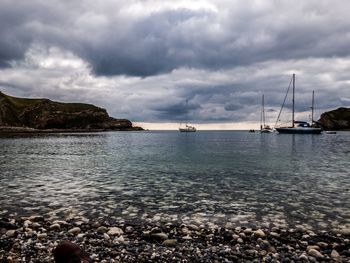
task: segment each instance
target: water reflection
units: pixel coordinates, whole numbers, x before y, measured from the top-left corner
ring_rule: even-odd
[[[348,168],[350,135],[341,132],[331,139],[325,135],[316,136],[261,134],[251,134],[243,132],[200,132],[186,136],[177,132],[139,133],[126,133],[69,134],[50,134],[0,139],[0,191],[2,195],[1,210],[7,213],[48,213],[52,216],[61,216],[69,206],[73,214],[83,213],[87,216],[110,216],[119,219],[169,220],[211,222],[222,224],[226,222],[238,223],[273,222],[283,225],[305,224],[309,227],[326,228],[349,224],[350,205],[346,202],[350,198]]]

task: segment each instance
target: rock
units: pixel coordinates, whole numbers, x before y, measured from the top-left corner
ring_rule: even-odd
[[[259,229],[255,231],[254,232],[254,236],[257,238],[265,238],[266,235],[265,234],[263,230]]]
[[[240,244],[244,243],[243,239],[242,238],[238,238],[237,241],[237,243],[241,243]]]
[[[65,221],[61,220],[57,220],[53,221],[53,224],[66,225],[67,225],[69,224]]]
[[[302,253],[299,257],[299,261],[300,260],[303,262],[309,262],[308,256],[307,255],[303,253],[303,255]]]
[[[56,223],[49,226],[51,227],[48,227],[52,230],[60,230],[61,227],[60,224]]]
[[[113,236],[118,236],[124,234],[123,230],[121,228],[117,227],[110,227],[107,233],[108,235]]]
[[[105,240],[109,240],[110,238],[110,236],[106,233],[104,233],[103,236]]]
[[[328,244],[324,242],[317,242],[317,246],[324,248],[327,248],[328,246]]]
[[[250,228],[245,229],[243,232],[245,235],[251,235],[252,233],[252,229]]]
[[[313,245],[309,245],[311,246],[307,246],[306,250],[307,252],[312,249],[317,250],[321,249],[318,247],[320,246]]]
[[[14,237],[17,236],[17,231],[15,230],[8,230],[5,235],[10,238],[10,237]]]
[[[91,260],[88,254],[84,251],[77,245],[69,241],[65,240],[59,243],[59,244],[53,251],[55,263],[59,263],[78,262],[91,262]]]
[[[331,253],[331,258],[336,259],[334,260],[339,260],[340,259],[340,255],[334,248]]]
[[[275,238],[279,238],[280,236],[281,235],[275,232],[270,232],[270,236],[274,237]]]
[[[120,236],[114,239],[113,242],[117,244],[122,243],[124,243],[125,240],[123,236],[121,234]]]
[[[97,228],[96,232],[100,234],[103,234],[107,232],[108,230],[108,228],[104,226],[101,226]]]
[[[33,222],[31,226],[33,229],[37,229],[41,227],[41,225],[39,223],[35,222],[34,223]]]
[[[320,119],[319,121],[322,127],[326,130],[349,130],[350,128],[350,109],[348,108],[340,107],[338,109],[326,112],[321,114]]]
[[[195,231],[199,231],[199,227],[193,224],[191,224],[187,226],[190,230]]]
[[[310,249],[309,249],[307,253],[309,253],[307,254],[318,259],[321,259],[325,257],[317,250],[312,248]]]
[[[346,228],[348,229],[343,229],[339,230],[339,234],[346,236],[350,236],[350,228]]]
[[[23,224],[24,229],[25,228],[27,228],[33,223],[29,220],[25,220]]]
[[[37,238],[39,239],[43,239],[47,238],[47,234],[45,233],[39,233],[41,234],[37,234]]]
[[[175,247],[177,244],[177,240],[175,239],[168,239],[166,240],[161,244],[168,247]]]
[[[275,247],[273,246],[269,246],[267,250],[269,253],[273,253],[273,254],[277,253],[277,251]]]
[[[78,227],[75,227],[71,229],[67,232],[74,235],[75,235],[79,234],[81,231],[82,230]]]
[[[40,130],[58,129],[75,131],[96,129],[99,130],[143,130],[138,127],[133,127],[131,122],[126,119],[117,119],[110,117],[105,109],[90,104],[74,103],[64,103],[52,101],[48,99],[29,99],[12,97],[0,92],[0,125],[8,128],[1,131],[14,132],[18,131],[27,132],[36,132]],[[43,221],[43,216],[30,216],[28,220],[35,221]]]
[[[269,242],[265,240],[266,241],[264,241],[260,243],[260,247],[262,250],[266,250],[267,251],[270,246],[271,246]]]
[[[44,221],[44,217],[39,215],[32,215],[34,216],[30,216],[28,219],[29,221],[34,222],[40,222]]]
[[[151,238],[156,240],[159,241],[163,241],[167,239],[168,239],[168,235],[164,233],[160,232],[162,233],[155,233],[151,234]]]

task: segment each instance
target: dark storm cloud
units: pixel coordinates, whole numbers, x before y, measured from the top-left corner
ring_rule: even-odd
[[[266,112],[269,118],[276,119],[293,71],[297,73],[296,111],[306,112],[311,108],[311,90],[316,90],[316,108],[323,110],[350,105],[349,82],[350,41],[348,12],[350,5],[349,1],[294,1],[292,7],[289,1],[176,1],[156,0],[140,1],[94,0],[73,1],[43,0],[19,1],[1,0],[0,8],[0,89],[14,95],[33,97],[48,97],[55,100],[95,103],[108,109],[113,116],[142,121],[182,121],[187,118],[199,122],[216,122],[255,121],[260,119],[261,95],[265,95]],[[290,100],[286,105],[287,110],[290,106]]]
[[[161,105],[153,108],[151,109],[155,111],[158,113],[156,113],[160,119],[164,119],[164,118],[173,120],[178,121],[185,121],[191,117],[189,114],[190,114],[201,108],[202,107],[198,104],[190,101],[188,103],[184,102],[168,105]]]
[[[348,34],[349,21],[341,18],[350,3],[343,1],[331,2],[332,9],[326,2],[312,1],[296,1],[292,10],[288,1],[256,3],[252,2],[218,2],[214,10],[203,8],[192,10],[188,8],[173,8],[169,7],[138,14],[128,13],[127,4],[120,1],[108,1],[97,4],[93,1],[70,2],[66,1],[46,1],[14,2],[5,0],[0,3],[0,22],[2,26],[0,30],[0,66],[8,66],[11,60],[18,60],[23,58],[25,52],[32,42],[38,42],[48,46],[55,45],[73,52],[90,63],[95,73],[99,75],[117,75],[121,74],[145,77],[166,72],[182,67],[202,68],[215,70],[276,59],[280,60],[313,57],[348,56],[350,41]],[[148,6],[152,3],[134,1],[129,5],[136,4]]]

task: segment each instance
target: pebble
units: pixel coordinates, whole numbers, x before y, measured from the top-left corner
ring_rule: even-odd
[[[231,226],[229,230],[218,223],[199,224],[178,224],[174,221],[165,223],[145,221],[128,223],[120,218],[96,218],[99,224],[85,221],[80,228],[75,226],[77,221],[83,221],[80,217],[73,217],[61,223],[52,220],[59,217],[49,216],[51,218],[39,220],[40,227],[32,228],[37,221],[27,222],[28,228],[23,228],[24,223],[29,218],[17,219],[10,218],[1,220],[8,222],[12,221],[16,229],[9,229],[5,223],[0,230],[0,261],[9,262],[53,262],[52,251],[62,239],[70,240],[86,250],[94,262],[104,262],[108,263],[119,262],[133,263],[138,262],[223,262],[227,263],[238,262],[329,262],[350,262],[350,255],[348,249],[350,242],[344,235],[336,235],[332,232],[317,232],[313,233],[309,231],[284,229],[276,227],[271,233],[268,227],[260,227],[254,226],[250,228]],[[196,221],[188,218],[188,222]]]
[[[37,234],[37,238],[39,239],[43,239],[47,238],[47,234],[45,233],[39,233],[41,234]]]
[[[177,240],[175,239],[168,239],[166,240],[161,244],[168,247],[175,247],[177,244]]]
[[[124,234],[123,230],[121,228],[117,227],[110,227],[107,233],[108,235],[113,236],[118,236]]]
[[[308,255],[309,255],[318,259],[321,259],[325,257],[317,250],[312,248],[313,249],[309,249],[308,251]]]
[[[53,224],[49,226],[51,227],[48,227],[52,230],[60,230],[61,227],[60,224],[56,223]]]
[[[159,241],[163,241],[167,239],[168,239],[168,235],[164,233],[153,233],[152,235],[151,233],[151,238],[152,238]]]
[[[16,230],[8,230],[5,235],[10,238],[11,237],[12,237],[16,236],[17,232]]]
[[[75,227],[71,229],[67,232],[74,235],[75,235],[79,234],[81,231],[82,230],[78,227]]]
[[[331,253],[331,258],[335,259],[339,259],[340,257],[340,255],[334,248]]]
[[[96,232],[100,234],[103,234],[107,232],[108,230],[108,228],[104,226],[101,226],[97,228]]]
[[[265,238],[266,236],[263,230],[259,229],[255,231],[254,232],[254,236],[257,238]]]

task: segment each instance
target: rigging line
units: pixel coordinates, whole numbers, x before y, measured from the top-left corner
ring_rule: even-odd
[[[289,89],[290,89],[293,78],[294,77],[292,77],[289,84],[286,94],[284,98],[284,100],[282,104],[282,106],[279,113],[278,117],[274,126],[275,127],[276,127],[281,114],[283,108],[287,97],[288,95]]]

